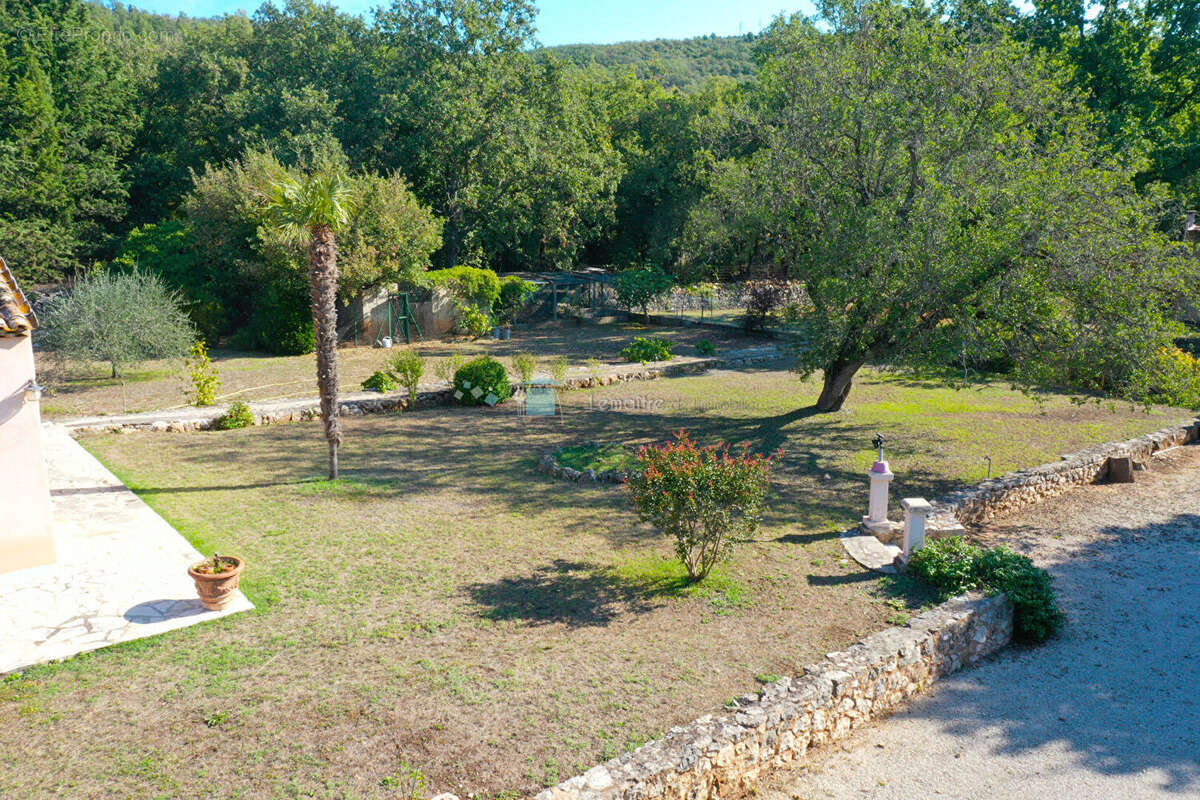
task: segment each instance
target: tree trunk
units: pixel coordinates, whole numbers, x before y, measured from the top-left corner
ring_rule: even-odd
[[[851,389],[853,378],[862,365],[862,362],[853,362],[837,361],[827,367],[824,371],[824,381],[822,390],[816,403],[816,409],[823,413],[837,411],[841,409]]]
[[[314,323],[317,364],[317,377],[323,422],[329,449],[329,480],[338,478],[338,448],[343,439],[339,416],[336,313],[337,270],[335,237],[332,228],[326,224],[310,228],[309,253],[309,270],[311,305]]]
[[[450,268],[458,265],[458,261],[460,249],[460,236],[453,219],[445,226],[445,233],[443,241],[443,248],[441,256],[446,268]]]

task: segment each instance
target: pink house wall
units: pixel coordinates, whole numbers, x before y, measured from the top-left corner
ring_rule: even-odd
[[[0,573],[52,563],[55,559],[49,491],[42,447],[39,402],[25,400],[25,388],[35,375],[31,336],[0,336],[0,507],[5,508],[5,524],[0,525]]]

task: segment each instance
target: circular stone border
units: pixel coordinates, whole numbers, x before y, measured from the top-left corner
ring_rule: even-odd
[[[538,461],[537,469],[555,478],[575,482],[621,484],[626,484],[636,473],[625,470],[606,470],[598,472],[593,469],[579,470],[561,465],[558,460],[558,455],[564,450],[579,445],[563,445],[553,450],[543,453]],[[605,443],[593,441],[586,441],[581,446],[601,447],[611,444],[625,446],[625,443]]]

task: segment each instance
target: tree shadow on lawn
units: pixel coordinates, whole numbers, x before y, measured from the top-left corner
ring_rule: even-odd
[[[1099,532],[1113,538],[1088,543],[1052,566],[1060,602],[1068,614],[1064,632],[1039,647],[1011,647],[977,668],[945,680],[937,693],[904,714],[935,721],[943,731],[966,742],[977,738],[995,742],[990,749],[995,758],[1026,759],[1025,767],[1046,747],[1070,747],[1071,763],[1102,776],[1141,776],[1156,781],[1160,791],[1196,798],[1200,794],[1200,709],[1193,688],[1200,683],[1200,659],[1194,657],[1200,626],[1200,514],[1178,514],[1165,523],[1136,527],[1109,526]],[[1022,769],[1021,761],[1012,760],[1012,769]]]
[[[465,590],[475,603],[485,607],[480,616],[496,621],[517,620],[530,624],[561,624],[571,627],[603,626],[628,613],[645,613],[657,607],[648,600],[640,584],[622,578],[613,569],[582,562],[557,559],[550,564],[538,568],[528,575],[502,578],[496,581],[468,585]]]
[[[737,581],[729,578],[719,565],[704,581],[692,581],[677,560],[664,557],[661,562],[656,557],[649,564],[631,565],[628,570],[586,562],[557,559],[522,576],[511,576],[488,582],[474,583],[464,588],[475,604],[484,607],[479,616],[493,620],[517,620],[531,624],[563,624],[569,627],[606,626],[620,617],[651,612],[659,608],[669,599],[692,597],[712,599],[743,591]]]
[[[211,478],[200,485],[131,485],[137,492],[156,494],[292,487],[303,496],[329,496],[366,502],[448,492],[497,504],[526,515],[576,508],[597,522],[629,514],[628,493],[621,486],[573,484],[536,471],[539,455],[558,446],[592,439],[606,441],[661,441],[669,431],[687,429],[700,441],[746,442],[754,452],[770,453],[787,444],[774,473],[764,527],[800,526],[812,542],[831,534],[808,534],[854,523],[865,507],[866,479],[858,470],[844,466],[847,454],[865,448],[875,428],[846,419],[822,419],[809,407],[771,416],[717,417],[681,412],[576,413],[568,425],[533,426],[507,409],[442,409],[426,412],[348,418],[340,481],[334,484],[324,480],[326,449],[317,423],[302,423],[200,435],[172,453],[172,458],[203,470]],[[908,469],[902,493],[936,495],[957,486],[957,482],[919,469]],[[591,530],[625,542],[638,532],[625,525],[594,524]],[[225,468],[235,475],[227,484],[217,478]],[[274,480],[244,480],[246,475],[272,476]]]
[[[808,585],[815,587],[825,587],[877,583],[871,594],[880,598],[900,602],[892,605],[898,610],[902,608],[912,611],[918,611],[935,605],[940,599],[937,591],[920,579],[903,573],[883,576],[863,568],[859,571],[840,575],[822,575],[810,574],[805,578]]]

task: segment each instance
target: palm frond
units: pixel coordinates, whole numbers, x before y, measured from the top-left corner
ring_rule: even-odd
[[[269,223],[290,238],[303,238],[307,229],[326,225],[338,232],[348,224],[354,205],[354,182],[340,167],[326,165],[306,174],[301,174],[281,167],[267,175],[263,189],[264,209]]]

